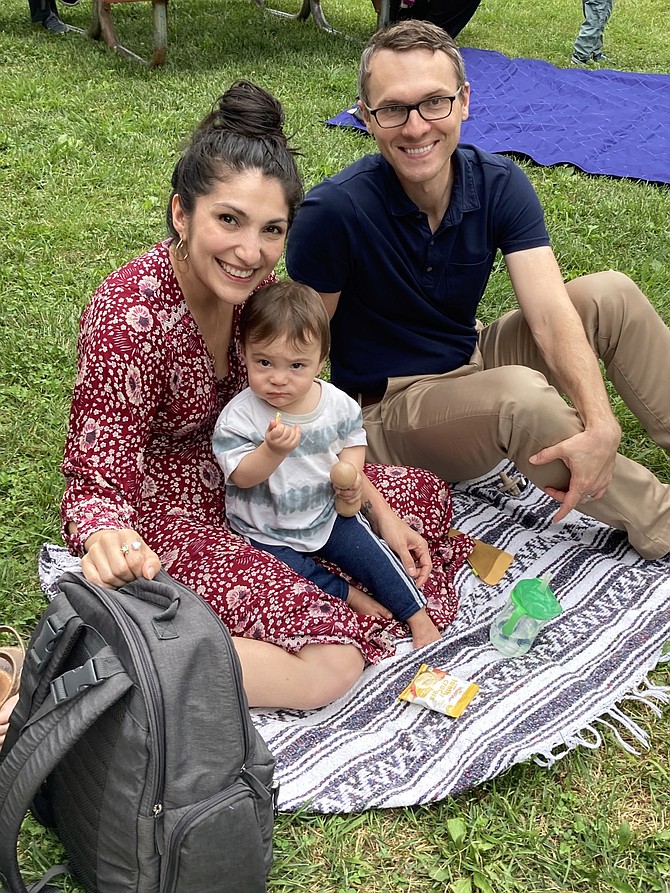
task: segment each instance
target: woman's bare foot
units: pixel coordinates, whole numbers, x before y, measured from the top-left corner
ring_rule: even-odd
[[[18,694],[17,694],[7,700],[0,710],[0,747],[2,746],[8,730],[10,716],[18,701]]]
[[[350,585],[347,600],[347,604],[355,611],[361,614],[380,617],[386,619],[392,619],[392,613],[385,607],[373,598],[362,591]]]
[[[406,621],[412,634],[413,644],[415,649],[439,640],[441,638],[441,634],[424,609],[422,608],[413,615]]]

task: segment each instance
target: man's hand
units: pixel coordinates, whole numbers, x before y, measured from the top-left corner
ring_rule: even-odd
[[[544,465],[556,460],[563,461],[570,473],[569,489],[565,492],[547,486],[544,491],[554,499],[561,503],[561,507],[551,520],[555,523],[565,518],[570,511],[580,504],[601,498],[605,493],[612,479],[616,454],[620,440],[620,428],[616,425],[592,430],[586,430],[564,441],[542,450],[528,459],[533,465]]]

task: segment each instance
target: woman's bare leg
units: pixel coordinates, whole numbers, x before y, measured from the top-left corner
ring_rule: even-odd
[[[298,653],[291,654],[273,644],[236,636],[233,640],[242,666],[245,692],[250,706],[302,709],[313,709],[330,703],[348,691],[360,676],[364,666],[364,658],[356,646],[348,644],[312,644],[304,646]]]
[[[364,666],[364,659],[360,651],[353,645],[306,645],[297,654],[290,654],[274,644],[236,637],[233,640],[242,665],[244,685],[250,706],[307,709],[317,708],[333,701],[349,690],[360,676]],[[18,694],[8,700],[0,710],[0,747],[6,736],[10,715],[18,700]]]

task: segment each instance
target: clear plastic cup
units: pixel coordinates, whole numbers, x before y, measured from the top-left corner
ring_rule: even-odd
[[[515,657],[525,654],[531,647],[538,633],[547,622],[562,613],[562,608],[551,589],[548,577],[521,580],[514,587],[507,602],[492,622],[489,633],[490,641],[499,652],[506,657]]]

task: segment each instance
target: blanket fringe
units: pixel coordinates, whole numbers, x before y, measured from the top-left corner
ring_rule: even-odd
[[[649,708],[657,718],[662,716],[661,706],[670,703],[670,686],[655,685],[646,675],[642,680],[623,696],[619,704],[613,705],[601,715],[578,731],[560,736],[561,740],[548,750],[535,754],[532,758],[535,763],[544,768],[549,768],[576,748],[582,747],[594,750],[603,744],[603,736],[595,724],[610,730],[621,748],[636,756],[641,756],[641,748],[649,750],[649,735],[639,722],[624,712],[621,705],[628,701],[638,702]],[[668,656],[664,655],[662,660],[668,660]],[[638,748],[629,739],[633,738]]]

